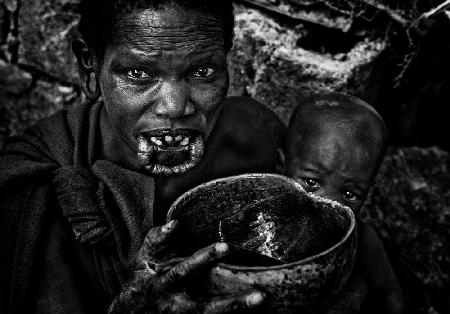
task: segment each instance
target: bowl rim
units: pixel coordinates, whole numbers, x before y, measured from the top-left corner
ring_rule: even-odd
[[[280,179],[291,184],[310,197],[314,200],[330,205],[334,209],[338,207],[344,210],[350,218],[350,226],[344,236],[337,242],[329,248],[321,252],[298,261],[271,266],[245,266],[218,262],[217,266],[234,270],[247,271],[276,270],[289,267],[308,263],[313,260],[328,254],[336,249],[349,238],[355,229],[356,225],[356,220],[353,211],[347,206],[338,202],[315,195],[310,192],[306,192],[300,183],[289,177],[280,174],[264,173],[248,173],[215,179],[201,184],[187,191],[177,198],[170,207],[166,217],[166,221],[169,222],[174,211],[178,204],[186,198],[201,189],[212,184],[225,181],[229,181],[230,179],[251,178],[255,178],[270,177]]]

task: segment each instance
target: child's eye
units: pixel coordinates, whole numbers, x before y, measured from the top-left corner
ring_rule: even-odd
[[[216,70],[212,68],[208,67],[204,67],[197,69],[193,74],[194,77],[203,78],[209,77],[215,74]]]
[[[311,178],[302,178],[303,184],[304,182],[305,187],[311,190],[316,190],[320,188],[320,184],[319,180]]]
[[[355,201],[359,200],[359,196],[356,194],[350,191],[344,191],[343,196],[345,200],[350,201]]]
[[[127,76],[133,79],[147,79],[151,78],[151,75],[146,72],[142,70],[136,69],[132,69],[126,73]]]

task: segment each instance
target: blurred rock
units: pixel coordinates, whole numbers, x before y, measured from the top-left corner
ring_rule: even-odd
[[[236,39],[229,61],[231,78],[230,94],[246,94],[267,105],[274,110],[286,123],[295,105],[311,94],[327,91],[339,91],[350,92],[365,84],[364,80],[352,80],[353,76],[363,70],[370,71],[367,66],[383,52],[387,44],[382,40],[356,39],[351,45],[347,45],[340,50],[335,47],[322,47],[321,51],[315,51],[309,47],[311,44],[307,37],[316,30],[308,29],[301,25],[295,28],[288,28],[256,10],[237,6],[236,17]],[[370,77],[359,74],[359,78]],[[303,46],[309,46],[306,50]],[[351,86],[352,82],[357,84]]]
[[[18,6],[18,1],[16,0],[2,0],[0,3],[2,3],[8,11],[9,11],[13,12],[17,10]]]
[[[9,61],[16,62],[17,60],[17,51],[19,43],[17,36],[18,30],[18,25],[16,22],[18,9],[19,7],[17,0],[0,0],[0,5],[1,21],[0,28],[1,26],[0,49],[0,57]]]
[[[58,78],[62,81],[74,84],[78,83],[75,59],[74,58],[71,51],[71,34],[76,26],[78,21],[79,17],[76,13],[77,0],[27,0],[25,4],[21,6],[19,18],[20,34],[19,62],[35,68]]]
[[[359,5],[350,1],[341,1],[338,3],[332,3],[336,1],[313,1],[291,0],[245,0],[240,2],[250,5],[253,4],[262,8],[266,8],[287,16],[291,19],[295,19],[299,21],[316,24],[331,28],[339,29],[343,31],[348,31],[353,23],[353,16],[352,14]]]
[[[35,86],[25,93],[19,95],[6,93],[0,91],[0,148],[2,144],[1,141],[3,137],[22,133],[27,128],[41,119],[50,115],[59,109],[69,107],[82,101],[82,97],[80,95],[80,91],[72,87],[65,86],[55,83],[51,83],[43,81],[37,81]]]
[[[33,80],[32,75],[20,69],[16,65],[9,64],[4,61],[0,59],[0,92],[12,93],[18,95],[24,92],[29,88],[30,88]]]
[[[1,0],[0,1],[0,46],[3,43],[5,34],[4,27],[3,28],[4,23],[5,11],[3,8],[3,4]]]
[[[380,169],[374,186],[371,190],[362,211],[363,220],[374,225],[400,267],[402,272],[411,274],[417,278],[431,297],[433,305],[439,312],[446,313],[450,310],[450,302],[448,298],[450,290],[450,154],[436,147],[424,149],[411,147],[392,150],[385,158]]]

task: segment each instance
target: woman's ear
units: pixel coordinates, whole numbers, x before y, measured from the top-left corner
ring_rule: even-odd
[[[101,96],[101,92],[98,80],[96,76],[97,70],[97,61],[95,55],[84,40],[80,37],[75,37],[72,42],[72,49],[76,57],[78,65],[78,70],[81,82],[81,86],[87,98],[91,100],[97,100]]]

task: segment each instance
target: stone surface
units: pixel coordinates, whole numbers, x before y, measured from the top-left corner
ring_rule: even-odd
[[[81,101],[80,91],[72,87],[63,86],[59,84],[42,81],[36,81],[29,90],[19,95],[11,93],[7,91],[0,91],[0,132],[3,138],[7,136],[19,134],[23,132],[28,127],[41,119],[50,115],[59,109],[70,106]]]
[[[16,61],[17,57],[17,50],[19,43],[17,36],[18,32],[17,14],[19,6],[18,0],[1,0],[0,3],[2,17],[1,18],[1,27],[0,50],[0,57],[9,61]]]
[[[3,4],[0,0],[0,45],[4,40],[5,31],[3,25],[4,25],[5,11],[3,7]]]
[[[371,41],[363,39],[354,43],[354,47],[349,47],[347,51],[335,53],[322,53],[302,48],[300,44],[308,34],[308,29],[299,26],[293,30],[285,27],[256,10],[239,7],[236,16],[237,27],[235,44],[230,57],[230,71],[232,79],[231,94],[246,94],[267,105],[279,115],[284,122],[288,121],[290,114],[295,106],[306,97],[316,93],[327,91],[351,91],[353,86],[349,86],[350,82],[354,82],[353,77],[380,55],[386,47],[386,42],[382,40]],[[359,79],[355,88],[366,83]]]
[[[77,1],[64,0],[52,1],[42,1],[32,0],[24,2],[19,0],[0,0],[0,137],[0,148],[7,136],[18,134],[34,123],[61,108],[67,107],[82,100],[76,72],[75,61],[70,50],[70,37],[78,19],[76,12]]]
[[[318,1],[266,0],[248,0],[243,3],[256,4],[286,15],[293,19],[316,24],[331,28],[339,29],[345,31],[349,30],[352,24],[352,16],[349,14],[341,14],[346,9],[351,11],[350,2],[344,1],[340,1],[341,8],[332,1]]]
[[[450,153],[435,147],[425,149],[412,147],[395,149],[390,152],[384,160],[380,169],[374,186],[371,190],[362,211],[363,219],[375,226],[380,235],[391,251],[403,270],[414,275],[432,296],[433,301],[446,310],[442,312],[450,311],[450,302],[447,297],[450,292]],[[439,300],[443,296],[448,299]]]
[[[34,67],[39,70],[56,77],[62,81],[74,84],[78,84],[78,79],[75,60],[72,54],[71,47],[71,35],[77,24],[79,17],[74,11],[78,2],[77,0],[47,0],[43,1],[39,0],[27,0],[26,4],[22,5],[19,16],[20,32],[19,62]]]
[[[17,95],[24,93],[27,89],[31,87],[33,79],[31,74],[24,71],[12,64],[7,63],[0,59],[0,91]]]
[[[391,142],[401,146],[438,146],[450,150],[450,142],[446,136],[450,131],[450,126],[446,121],[446,106],[450,93],[447,70],[450,65],[450,42],[442,39],[450,32],[450,15],[443,13],[424,18],[423,14],[443,2],[438,0],[393,1],[377,0],[329,0],[319,1],[297,0],[240,0],[237,9],[237,21],[235,46],[230,56],[231,89],[229,94],[242,94],[251,96],[271,107],[286,122],[294,106],[310,94],[331,90],[345,92],[361,97],[377,109],[385,120],[389,130]],[[362,59],[357,52],[369,51]]]

